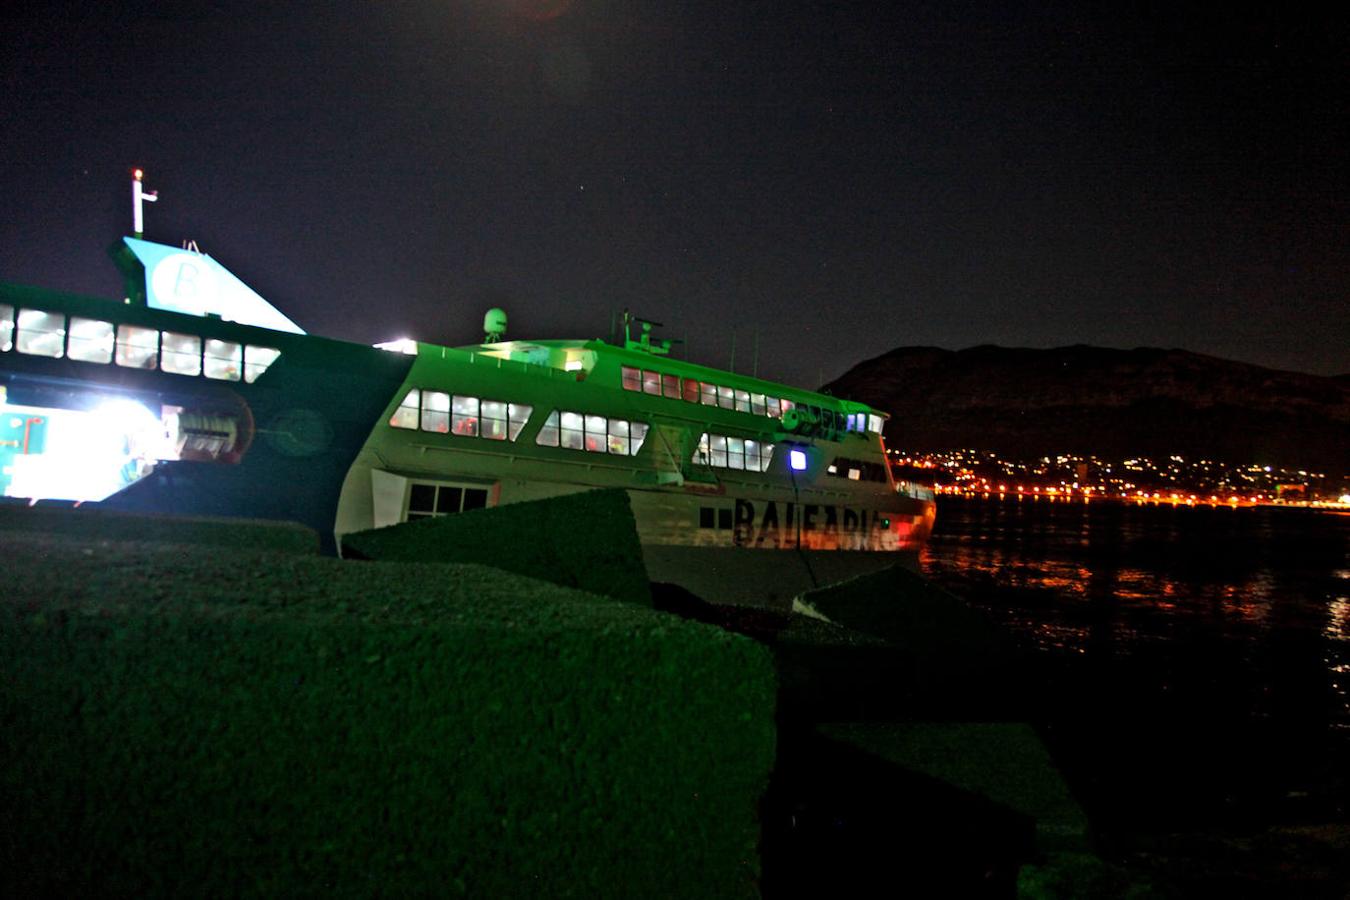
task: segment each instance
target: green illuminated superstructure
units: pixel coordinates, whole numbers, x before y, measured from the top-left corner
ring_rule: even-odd
[[[649,336],[617,346],[598,340],[505,341],[501,311],[488,316],[489,343],[459,349],[405,341],[397,352],[307,335],[206,255],[130,238],[114,251],[128,278],[127,303],[0,285],[0,486],[9,497],[99,502],[118,508],[295,520],[333,536],[337,548],[344,534],[409,520],[599,488],[627,489],[651,577],[730,601],[795,592],[913,556],[931,531],[935,505],[928,489],[891,480],[881,436],[885,415],[864,405],[671,358]]]

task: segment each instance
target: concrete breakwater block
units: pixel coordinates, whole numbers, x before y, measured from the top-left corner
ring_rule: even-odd
[[[98,507],[55,504],[0,503],[0,531],[53,534],[68,538],[143,541],[197,545],[209,545],[242,550],[259,550],[314,555],[320,553],[320,538],[314,530],[293,522],[222,517],[177,516],[122,512]]]
[[[821,725],[819,730],[826,738],[854,747],[909,772],[922,775],[982,798],[1031,822],[1037,851],[1081,851],[1090,848],[1089,820],[1072,795],[1033,728],[1026,723],[966,722],[962,723],[849,723]]]
[[[423,519],[345,535],[342,540],[343,557],[397,562],[478,563],[551,583],[651,606],[651,591],[629,499],[624,490],[598,490]]]
[[[1010,636],[978,609],[930,583],[920,575],[901,566],[892,567],[804,594],[794,604],[795,613],[818,617],[845,628],[880,638],[908,660],[911,684],[915,698],[926,697],[936,702],[960,702],[962,715],[983,717],[984,713],[971,713],[972,708],[1006,709],[1015,680],[1011,675],[1016,659],[1016,648]]]

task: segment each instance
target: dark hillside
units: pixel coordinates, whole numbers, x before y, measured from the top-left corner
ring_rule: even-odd
[[[985,345],[955,352],[929,347],[903,347],[859,364],[825,387],[833,394],[866,402],[893,413],[885,435],[891,445],[913,451],[973,446],[1025,457],[1064,452],[1116,457],[1169,455],[1305,467],[1338,475],[1350,470],[1350,379],[1279,371],[1183,351],[1147,348],[1119,350],[1078,345],[1046,350],[1007,348]]]

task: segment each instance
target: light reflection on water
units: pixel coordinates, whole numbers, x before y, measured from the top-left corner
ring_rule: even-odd
[[[1345,732],[1350,723],[1350,519],[1295,509],[1162,506],[942,497],[935,533],[920,562],[930,578],[978,605],[1039,649],[1106,658],[1129,658],[1195,647],[1219,649],[1226,659],[1249,663],[1255,674],[1248,705],[1253,716],[1267,715],[1291,693],[1327,698],[1325,727]]]

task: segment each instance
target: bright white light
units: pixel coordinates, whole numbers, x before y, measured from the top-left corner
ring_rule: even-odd
[[[1350,505],[1350,494],[1342,494],[1338,499],[1338,503],[1344,505]]]
[[[401,338],[395,340],[374,344],[375,348],[393,352],[402,353],[406,355],[416,355],[418,351],[418,346],[415,340],[408,338]]]
[[[792,449],[789,453],[789,459],[791,468],[795,471],[804,471],[807,467],[807,459],[805,451],[797,449]]]
[[[41,451],[13,456],[5,495],[37,499],[102,500],[147,474],[164,442],[164,428],[158,417],[143,405],[126,399],[113,399],[88,412],[66,409],[10,407],[6,412],[31,412],[44,418],[46,431]]]

